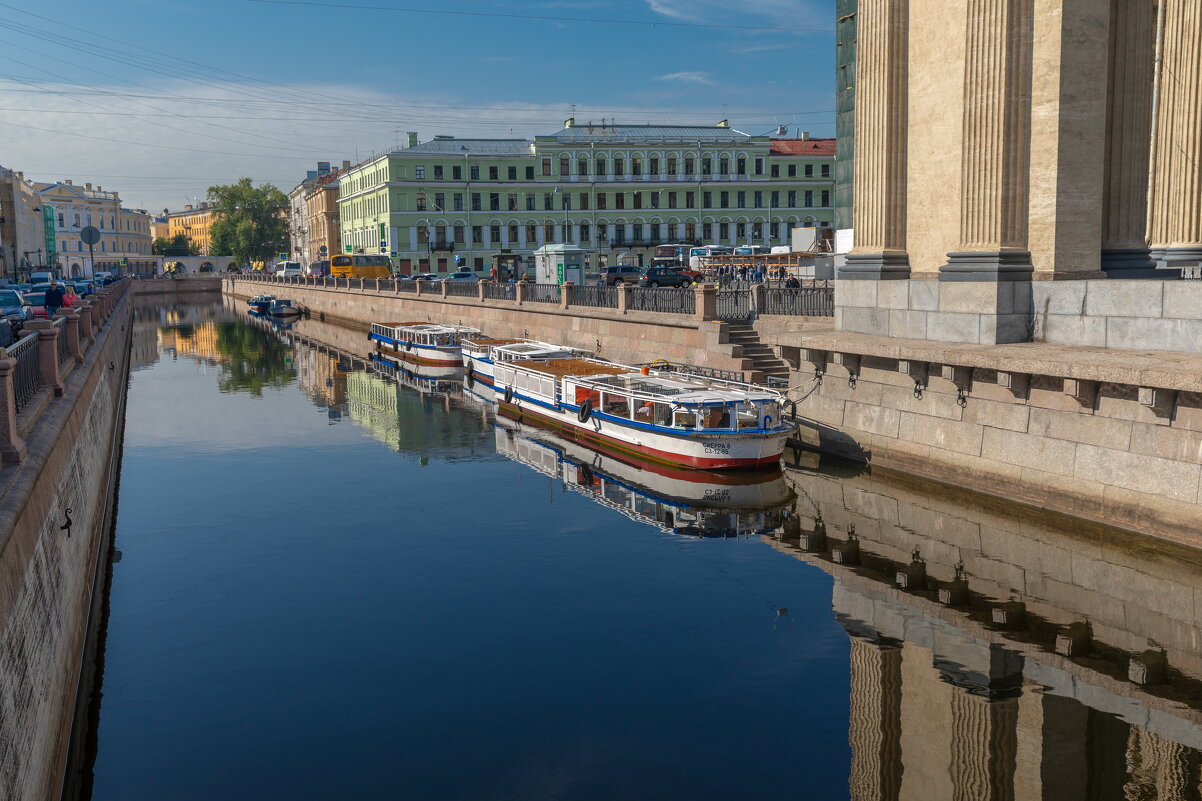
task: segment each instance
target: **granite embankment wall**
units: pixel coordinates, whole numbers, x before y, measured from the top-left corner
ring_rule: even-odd
[[[314,319],[326,319],[366,331],[373,322],[418,320],[439,323],[471,325],[494,337],[526,337],[586,349],[620,362],[643,363],[659,359],[739,371],[751,369],[751,362],[738,355],[739,347],[727,343],[727,324],[716,321],[702,321],[691,315],[631,311],[622,315],[618,310],[583,307],[562,308],[552,303],[479,300],[475,298],[404,294],[355,289],[273,285],[226,279],[222,292],[240,300],[265,292],[287,297],[310,309]]]
[[[142,279],[135,281],[131,284],[133,294],[142,297],[161,298],[165,300],[178,297],[186,297],[190,300],[195,300],[193,296],[201,294],[215,294],[220,293],[222,285],[222,278],[182,278],[180,279]]]
[[[129,358],[131,301],[121,285],[105,290],[109,300],[90,303],[92,311],[107,319],[62,383],[61,394],[43,386],[16,418],[16,430],[28,450],[18,463],[8,454],[0,474],[0,666],[0,798],[41,801],[60,797],[77,701],[87,704],[87,688],[80,694],[81,670],[96,623],[96,604],[109,555],[113,494],[121,440]]]

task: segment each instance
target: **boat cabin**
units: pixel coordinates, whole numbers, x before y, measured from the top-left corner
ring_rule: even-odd
[[[421,322],[373,323],[371,327],[372,338],[392,344],[409,342],[415,345],[436,348],[458,348],[463,338],[480,334],[479,330],[466,326],[433,324]]]

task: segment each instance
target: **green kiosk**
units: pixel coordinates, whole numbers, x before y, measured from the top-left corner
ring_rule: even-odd
[[[573,245],[553,244],[543,246],[534,252],[536,282],[542,284],[562,284],[569,282],[578,285],[584,284],[584,264],[586,251]]]

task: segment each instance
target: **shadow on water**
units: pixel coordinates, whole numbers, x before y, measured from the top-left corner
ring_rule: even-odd
[[[824,755],[788,785],[793,794],[854,799],[1198,799],[1202,778],[1202,651],[1197,644],[1202,602],[1202,554],[1100,526],[806,451],[786,452],[784,470],[736,475],[659,469],[604,453],[496,415],[493,403],[464,390],[457,376],[427,374],[374,358],[363,334],[307,319],[284,329],[249,319],[239,308],[146,309],[135,328],[135,365],[170,356],[220,368],[214,379],[221,390],[257,398],[292,387],[332,426],[349,423],[422,474],[434,463],[468,469],[504,459],[514,464],[502,481],[517,489],[524,473],[546,478],[546,505],[522,510],[522,515],[549,516],[551,506],[583,497],[607,526],[627,519],[653,528],[681,547],[723,550],[675,551],[663,573],[641,574],[639,564],[619,563],[636,574],[627,591],[687,572],[698,554],[721,562],[722,574],[707,575],[698,598],[722,586],[715,576],[750,569],[745,546],[766,546],[805,568],[785,573],[789,582],[817,590],[773,614],[795,626],[803,650],[827,653],[829,661],[798,664],[787,685],[816,707],[845,704],[846,719],[833,727],[765,719],[757,749],[803,740]],[[515,619],[531,621],[553,612],[526,584],[544,579],[503,562],[476,575],[476,581],[517,570]],[[471,751],[493,797],[513,797],[522,784],[482,751]],[[772,705],[743,674],[760,675],[763,666],[750,659],[721,691],[766,709]],[[664,788],[614,743],[593,744],[621,755],[604,769],[608,777],[633,770],[646,787]],[[702,631],[702,655],[738,649],[727,640],[738,626],[728,620],[720,631]],[[727,763],[750,798],[777,776],[738,773],[742,750]],[[519,551],[534,532],[500,517],[489,524],[514,536],[497,544]],[[606,795],[595,787],[573,786],[559,793],[524,792],[521,797],[591,798]],[[504,684],[469,714],[475,727],[488,727],[488,705],[504,705]],[[664,756],[655,771],[706,774],[694,753],[685,769]],[[809,689],[832,677],[843,689],[810,699]],[[123,793],[111,780],[97,798],[153,797]],[[643,717],[622,736],[633,741],[657,717]],[[556,696],[558,704],[588,704],[582,690]],[[560,770],[586,772],[590,757],[578,755]],[[471,500],[505,508],[496,488]],[[699,736],[694,727],[667,734],[662,743]],[[840,650],[820,633],[834,618]],[[687,667],[675,674],[679,683],[698,679]],[[519,741],[532,734],[519,726],[505,729]],[[510,710],[531,731],[541,722]],[[693,797],[720,797],[693,783]],[[570,726],[550,734],[557,741],[576,731]],[[638,606],[623,620],[637,628]],[[490,548],[489,540],[471,539],[471,548]],[[451,701],[436,716],[457,713]],[[105,724],[95,708],[89,725]],[[470,797],[444,787],[444,797]],[[718,730],[732,721],[708,720]],[[509,669],[500,657],[491,669]],[[772,570],[788,566],[776,556]]]

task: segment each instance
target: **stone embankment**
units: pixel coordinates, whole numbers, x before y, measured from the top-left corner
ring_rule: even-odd
[[[110,286],[49,322],[35,325],[32,333],[10,348],[0,350],[0,502],[0,627],[0,798],[35,801],[61,797],[75,715],[87,703],[92,681],[83,666],[94,643],[101,591],[110,550],[114,494],[122,434],[131,334],[129,281]]]

